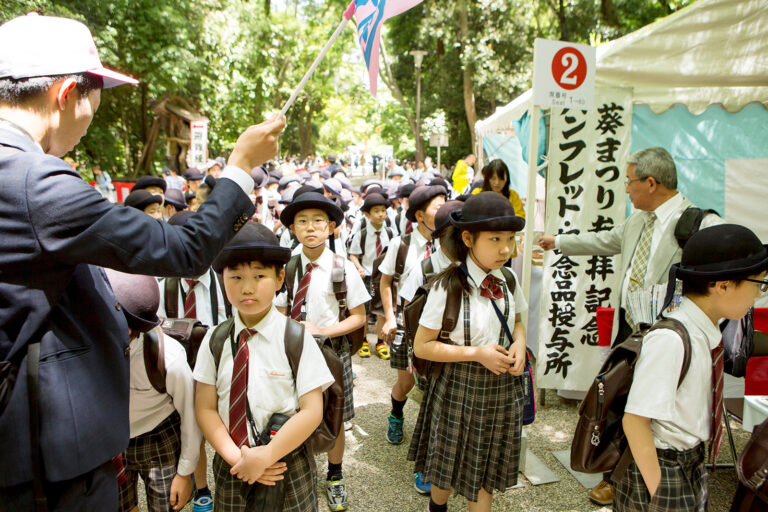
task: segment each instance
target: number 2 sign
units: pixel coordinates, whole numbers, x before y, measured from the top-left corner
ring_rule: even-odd
[[[596,61],[594,47],[566,42],[541,39],[536,39],[534,47],[534,103],[540,106],[574,108],[583,110],[592,109],[594,102],[594,88]]]

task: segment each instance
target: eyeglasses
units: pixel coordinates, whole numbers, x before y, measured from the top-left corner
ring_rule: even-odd
[[[746,281],[757,283],[759,283],[761,292],[767,292],[768,290],[768,281],[757,280],[753,279],[743,279]]]
[[[639,178],[631,179],[627,178],[624,183],[625,183],[625,186],[629,186],[632,182],[639,181],[644,181],[648,179],[650,177],[645,177],[643,178]]]
[[[328,225],[330,221],[329,219],[324,219],[318,218],[313,220],[305,219],[298,219],[294,221],[294,225],[303,228],[307,228],[310,224],[317,229],[321,229]]]

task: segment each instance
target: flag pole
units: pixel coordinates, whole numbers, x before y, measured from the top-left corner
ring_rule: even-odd
[[[306,73],[297,87],[281,110],[280,115],[284,116],[295,101],[297,97],[332,46],[341,34],[354,13],[355,4],[355,0],[352,0],[344,13],[342,21],[339,24],[333,34]]]

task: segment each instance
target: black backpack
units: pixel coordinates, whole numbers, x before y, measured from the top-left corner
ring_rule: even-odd
[[[635,367],[641,351],[643,339],[649,332],[659,329],[670,329],[679,335],[683,342],[684,358],[681,372],[678,382],[678,388],[686,376],[691,360],[691,343],[687,329],[680,321],[670,318],[663,318],[651,326],[641,323],[640,328],[624,341],[614,347],[595,378],[579,408],[579,418],[574,435],[571,450],[571,468],[577,471],[587,473],[603,473],[612,470],[611,480],[618,482],[633,459],[623,430],[622,421],[627,400],[633,379]]]
[[[179,278],[164,278],[164,304],[167,318],[176,318],[180,317],[178,309],[178,294],[180,290],[182,294],[182,302],[186,300],[186,295],[181,287]],[[214,282],[218,283],[219,288],[222,292],[224,300],[225,313],[227,318],[232,317],[232,307],[227,298],[226,295],[222,276],[210,269],[210,299],[212,315],[218,315],[218,294]],[[214,323],[219,319],[216,316]]]
[[[674,235],[681,250],[690,238],[700,230],[701,223],[706,215],[711,214],[719,215],[715,210],[709,209],[702,209],[692,206],[683,211],[675,227]]]
[[[336,381],[323,392],[323,420],[317,428],[305,442],[310,450],[314,453],[326,452],[333,447],[343,424],[344,401],[343,376],[343,364],[333,348],[330,339],[326,337],[315,337],[330,371]],[[284,339],[285,350],[295,382],[303,348],[305,330],[304,325],[287,317]],[[224,344],[229,340],[234,340],[234,319],[231,318],[215,327],[210,339],[210,347],[217,370],[220,362]]]

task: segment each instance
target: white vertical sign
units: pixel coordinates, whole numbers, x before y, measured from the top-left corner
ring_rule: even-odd
[[[600,88],[596,91],[596,108],[588,111],[556,108],[552,110],[549,149],[549,163],[547,179],[546,232],[575,234],[608,230],[624,221],[626,212],[625,163],[628,156],[631,127],[632,98],[630,89]],[[596,307],[616,307],[622,280],[619,256],[566,256],[556,250],[547,252],[544,260],[539,335],[538,382],[541,387],[582,391],[588,389],[602,362],[602,350],[598,345]]]
[[[592,109],[594,104],[596,63],[596,49],[591,46],[560,41],[555,41],[537,38],[534,44],[534,71],[533,80],[534,104],[539,106],[567,108]]]
[[[207,162],[207,134],[208,120],[197,120],[190,123],[190,148],[187,156],[187,160],[190,166],[200,168]]]

